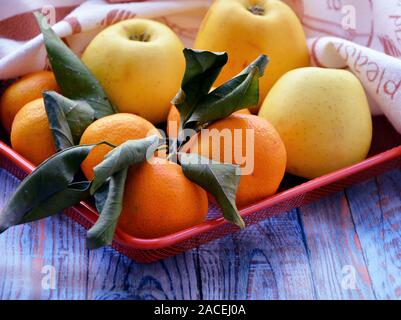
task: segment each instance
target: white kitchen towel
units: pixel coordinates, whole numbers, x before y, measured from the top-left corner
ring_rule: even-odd
[[[313,64],[321,67],[346,68],[353,72],[361,81],[370,99],[373,114],[385,114],[397,130],[401,133],[401,59],[401,1],[397,0],[283,0],[292,7],[299,17],[304,27],[307,36]],[[54,23],[53,28],[77,54],[81,53],[90,40],[101,30],[107,26],[122,20],[137,17],[144,17],[158,20],[170,26],[182,39],[186,46],[191,46],[201,21],[212,1],[208,0],[191,1],[187,0],[150,0],[146,1],[112,0],[107,1],[95,0],[91,1],[73,0],[45,0],[29,1],[2,0],[0,6],[0,79],[13,78],[34,71],[44,69],[48,67],[41,35],[37,36],[38,30],[31,11],[41,11]]]

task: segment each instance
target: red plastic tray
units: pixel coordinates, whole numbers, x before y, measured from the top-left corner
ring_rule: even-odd
[[[379,175],[392,169],[401,167],[401,137],[392,127],[384,117],[374,117],[373,141],[369,159],[352,166],[313,180],[307,181],[291,176],[286,176],[278,194],[240,210],[242,216],[248,226],[259,222],[270,217],[290,210],[357,183]],[[116,250],[138,262],[147,263],[168,257],[198,246],[202,244],[238,230],[238,228],[228,223],[217,214],[218,210],[214,205],[210,203],[210,212],[208,220],[199,225],[164,237],[153,239],[142,239],[131,236],[117,229],[112,245]],[[0,167],[5,169],[18,178],[22,179],[35,168],[32,164],[10,148],[6,142],[0,142]],[[87,229],[91,227],[96,220],[98,215],[95,209],[87,203],[83,202],[76,206],[64,211],[67,215]]]

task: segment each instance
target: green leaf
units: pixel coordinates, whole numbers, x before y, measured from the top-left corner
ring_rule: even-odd
[[[258,104],[259,98],[259,78],[263,76],[268,60],[267,56],[261,55],[252,63],[238,75],[202,98],[197,107],[186,122],[184,127],[191,127],[196,128],[208,123],[221,119],[226,118],[234,112],[250,106]]]
[[[123,199],[126,176],[127,176],[128,169],[126,168],[112,175],[108,183],[98,190],[101,194],[101,203],[97,202],[99,198],[96,199],[98,211],[100,212],[99,218],[92,228],[88,231],[86,239],[86,245],[88,249],[95,249],[111,244],[123,205]]]
[[[39,12],[35,12],[34,14],[43,36],[47,54],[58,84],[63,94],[70,99],[75,100],[83,100],[89,103],[94,109],[96,119],[109,115],[114,114],[116,111],[109,101],[103,89],[100,84],[86,66],[82,62],[65,44],[52,29],[47,23],[45,18]]]
[[[127,141],[115,148],[106,155],[104,160],[94,168],[94,179],[91,188],[91,192],[92,194],[101,186],[105,183],[107,179],[116,173],[130,166],[130,165],[140,163],[151,157],[154,153],[159,145],[160,139],[158,136],[154,135],[143,139],[133,140]]]
[[[96,208],[99,213],[102,212],[104,205],[107,199],[108,193],[109,192],[110,178],[97,189],[93,195],[94,196],[95,204]]]
[[[47,216],[54,214],[65,208],[62,206],[69,204],[68,199],[61,203],[60,199],[64,196],[69,196],[77,190],[82,190],[82,184],[79,189],[72,181],[79,170],[81,164],[95,145],[82,145],[66,149],[54,155],[40,165],[29,175],[24,179],[7,203],[0,214],[0,234],[12,226],[21,223],[27,214],[29,221],[40,219],[43,215],[42,209],[34,210],[41,207],[48,209],[53,209],[58,211],[48,211]],[[74,197],[77,198],[75,193]],[[54,202],[60,202],[59,204]]]
[[[180,91],[176,95],[172,102],[177,108],[179,110],[182,122],[185,123],[195,109],[199,101],[203,96],[207,95],[221,71],[222,67],[227,63],[228,58],[226,53],[218,53],[206,51],[194,50],[185,48],[183,52],[186,60],[186,68]]]
[[[94,120],[94,110],[89,104],[84,101],[77,101],[71,100],[53,91],[49,91],[43,93],[45,107],[50,127],[57,151],[79,144],[79,141],[84,131]]]
[[[244,222],[240,215],[236,206],[236,194],[240,179],[240,177],[237,173],[239,167],[235,165],[218,163],[219,162],[212,161],[196,154],[192,154],[180,153],[180,162],[185,176],[190,180],[202,187],[214,196],[221,209],[225,219],[235,224],[241,228],[245,227]]]
[[[90,196],[90,181],[84,181],[82,182],[77,182],[69,184],[67,188],[51,196],[46,200],[23,217],[19,224],[27,223],[30,222],[45,218],[77,204]]]

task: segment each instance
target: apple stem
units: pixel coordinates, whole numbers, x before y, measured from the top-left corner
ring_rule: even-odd
[[[249,7],[248,6],[248,11],[249,11],[253,14],[263,16],[265,13],[265,8],[259,5],[254,5]]]
[[[135,34],[130,36],[130,40],[144,42],[148,42],[150,40],[150,36],[148,34],[144,33],[140,34]]]

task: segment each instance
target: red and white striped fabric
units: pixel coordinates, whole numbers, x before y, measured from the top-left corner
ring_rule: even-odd
[[[385,114],[401,134],[401,1],[397,0],[283,0],[293,8],[303,23],[308,39],[313,64],[321,67],[347,68],[356,74],[363,84],[369,96],[373,114]],[[184,0],[152,0],[144,1],[114,0],[105,1],[99,0],[86,1],[80,0],[46,0],[28,1],[2,0],[0,7],[0,79],[14,78],[29,72],[46,68],[47,62],[41,36],[37,36],[38,30],[31,12],[37,10],[41,10],[48,15],[54,14],[55,22],[53,28],[69,45],[79,55],[90,40],[102,29],[106,26],[122,20],[134,17],[144,17],[160,20],[177,32],[187,46],[191,46],[201,21],[212,0],[200,0],[196,1]]]
[[[42,41],[42,36],[38,36],[39,30],[31,11],[42,11],[50,20],[55,19],[53,29],[61,36],[76,53],[80,54],[92,38],[101,30],[107,26],[119,21],[135,17],[152,18],[161,21],[171,27],[182,39],[186,45],[190,46],[195,36],[199,25],[211,1],[200,0],[196,1],[169,1],[165,0],[153,1],[134,1],[128,2],[112,0],[108,2],[99,0],[88,1],[76,0],[54,0],[22,1],[18,3],[14,0],[2,0],[0,7],[0,79],[13,78],[34,71],[46,68],[48,63]]]

